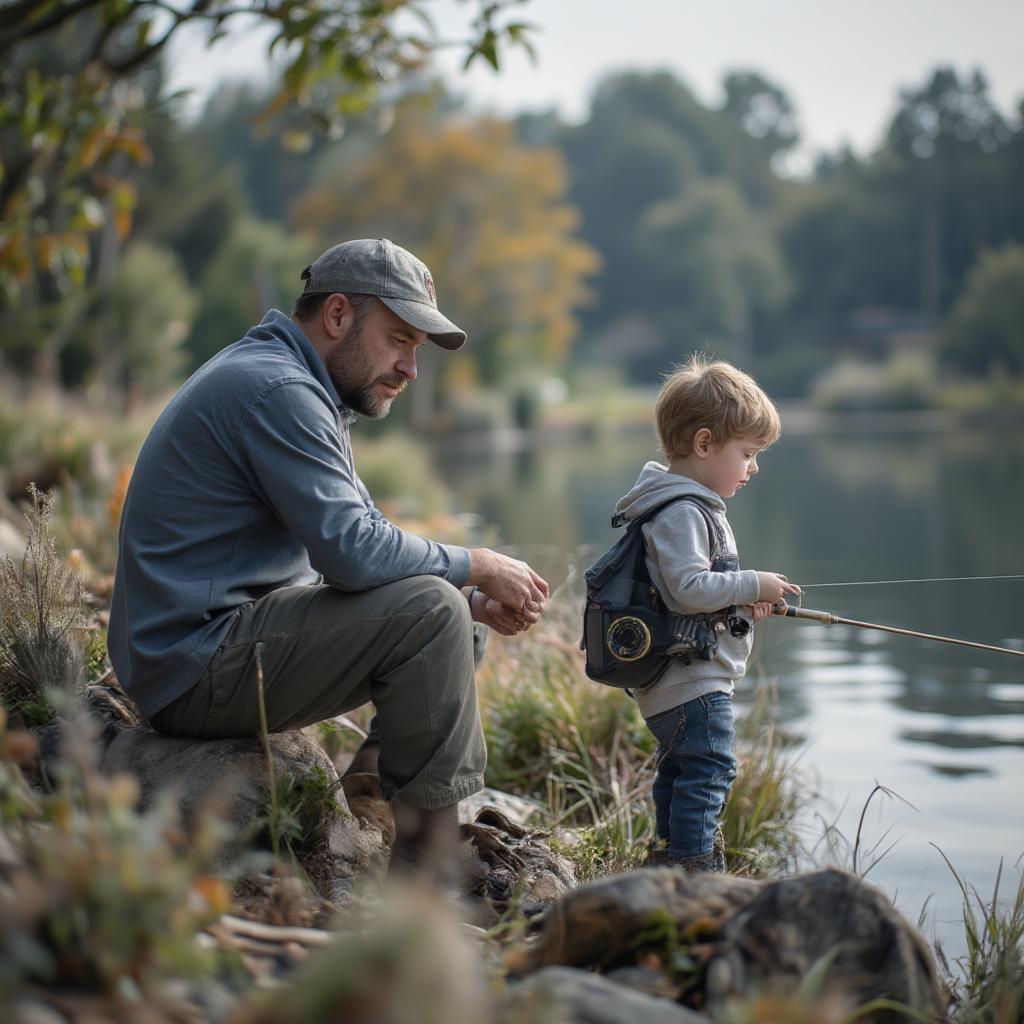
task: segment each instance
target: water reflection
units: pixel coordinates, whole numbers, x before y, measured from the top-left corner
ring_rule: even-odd
[[[763,457],[761,475],[729,505],[744,566],[779,570],[809,586],[803,603],[846,617],[1005,646],[1024,644],[1021,615],[1024,580],[818,588],[814,584],[893,579],[1000,575],[1024,571],[1024,550],[1019,511],[1024,504],[1024,437],[1005,431],[957,431],[911,434],[842,433],[789,436]],[[782,715],[795,724],[821,714],[822,702],[871,702],[911,718],[926,715],[931,724],[898,729],[895,742],[946,754],[924,759],[942,777],[976,773],[979,766],[958,760],[959,753],[1023,745],[1024,684],[1021,663],[1007,656],[848,628],[775,620],[762,626],[749,673],[778,679]],[[656,456],[650,437],[633,435],[598,439],[586,445],[541,447],[520,453],[441,462],[441,471],[463,504],[498,526],[500,540],[523,551],[540,543],[563,557],[545,556],[557,586],[575,561],[584,563],[616,537],[608,522],[615,500],[632,485],[645,459]],[[980,721],[1006,720],[1007,730],[979,726]]]
[[[807,845],[814,848],[826,820],[850,839],[863,827],[865,844],[896,845],[871,874],[912,920],[928,905],[929,927],[953,957],[964,952],[959,891],[938,849],[980,893],[989,896],[998,870],[1003,870],[1003,899],[1016,888],[1024,839],[1019,792],[1024,742],[1024,662],[1013,657],[849,628],[773,618],[759,626],[748,676],[778,681],[779,714],[795,737],[807,743],[800,760],[808,781]],[[1024,436],[1007,431],[959,430],[946,433],[788,436],[761,459],[761,474],[729,506],[745,566],[781,571],[802,584],[934,577],[999,575],[1024,572],[1020,508],[1024,507]],[[544,563],[542,570],[555,585],[564,582],[572,564],[587,564],[617,536],[608,523],[614,501],[632,485],[645,459],[656,456],[649,436],[603,438],[579,447],[543,447],[522,455],[443,462],[440,469],[461,503],[497,525],[501,541]],[[882,586],[808,588],[804,603],[839,615],[1002,646],[1022,647],[1024,580]],[[877,780],[901,797],[874,801],[861,822],[860,814]],[[739,707],[750,702],[754,686],[746,682],[736,692]]]

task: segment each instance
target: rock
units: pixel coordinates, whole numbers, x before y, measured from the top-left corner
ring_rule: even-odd
[[[625,987],[596,974],[567,967],[546,967],[526,979],[510,985],[500,1005],[499,1020],[503,1024],[516,1024],[523,1021],[557,1021],[561,1024],[622,1024],[641,1020],[646,1024],[710,1024],[709,1019],[668,999],[653,996]]]
[[[604,975],[608,980],[641,992],[648,995],[675,1000],[682,994],[683,986],[658,967],[637,965],[616,968]]]
[[[627,962],[638,950],[658,944],[651,939],[656,930],[695,934],[716,933],[722,922],[751,901],[761,889],[762,883],[727,875],[688,875],[675,868],[650,868],[602,878],[571,891],[555,902],[534,945],[509,955],[509,965],[514,973],[523,974],[547,965],[594,966],[606,968]]]
[[[114,739],[123,729],[141,725],[144,721],[131,700],[115,685],[98,683],[88,685],[82,697],[81,708],[67,717],[59,717],[35,731],[39,749],[39,760],[29,773],[30,781],[41,788],[52,789],[56,784],[56,769],[61,757],[62,736],[68,727],[91,738],[98,756],[102,757]]]
[[[67,1024],[67,1018],[42,1002],[35,1001],[27,998],[23,998],[14,1003],[11,1009],[11,1024]]]
[[[459,803],[459,820],[463,823],[474,822],[480,812],[486,808],[495,808],[516,825],[525,826],[530,820],[535,819],[542,813],[543,807],[537,802],[487,787]]]
[[[884,893],[848,872],[830,869],[778,881],[768,885],[721,927],[719,939],[728,951],[711,962],[709,972],[714,981],[712,997],[720,1004],[733,995],[749,996],[761,990],[793,992],[815,966],[825,967],[821,995],[844,1001],[851,1011],[879,997],[903,1003],[929,1018],[941,1019],[945,1010],[931,953],[923,937],[893,907]],[[906,1014],[881,1009],[858,1020],[905,1022]]]
[[[494,807],[485,807],[478,812],[475,821],[460,826],[464,844],[464,865],[468,881],[467,894],[483,900],[498,915],[506,911],[513,902],[526,917],[534,917],[546,911],[559,896],[576,886],[577,881],[572,864],[545,844],[548,833],[523,827],[512,822]]]
[[[688,994],[716,1020],[758,1013],[758,999],[818,1001],[843,1020],[875,1000],[891,1000],[925,1019],[943,1019],[944,1004],[932,956],[922,936],[895,911],[883,893],[853,875],[837,870],[825,870],[771,882],[755,882],[726,875],[687,875],[673,868],[654,868],[601,879],[562,896],[553,906],[535,943],[506,957],[511,974],[542,973],[558,964],[607,970],[607,980],[667,995],[675,994],[670,977],[661,982],[657,977],[664,956],[684,952],[698,970],[693,979],[703,990]],[[859,1019],[877,1022],[905,1021],[905,1013],[880,1007]],[[591,1011],[573,1008],[570,1020],[613,1020],[585,1015]]]
[[[17,564],[19,564],[25,552],[27,541],[23,533],[10,522],[0,517],[0,558],[9,557]]]
[[[139,779],[141,806],[149,806],[160,792],[173,789],[178,795],[185,831],[193,829],[204,811],[213,810],[228,821],[236,838],[224,853],[225,861],[238,856],[253,833],[262,831],[269,811],[268,778],[262,740],[257,737],[212,740],[163,736],[142,725],[121,730],[107,748],[100,765],[106,773],[127,772]],[[310,799],[299,807],[304,836],[295,849],[297,859],[322,890],[329,887],[331,877],[350,874],[366,866],[379,850],[379,833],[362,829],[347,809],[334,766],[321,747],[298,731],[270,735],[275,774],[279,780],[288,774],[296,781],[291,791],[298,796],[308,792]],[[335,810],[322,798],[327,790],[343,810]]]

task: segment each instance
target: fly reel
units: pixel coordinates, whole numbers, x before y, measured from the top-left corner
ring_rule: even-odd
[[[621,616],[613,621],[607,629],[606,640],[607,649],[616,660],[623,662],[634,662],[644,657],[650,652],[653,640],[649,627],[644,621],[634,616]]]

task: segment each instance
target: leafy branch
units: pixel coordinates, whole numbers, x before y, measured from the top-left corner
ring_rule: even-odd
[[[225,0],[198,0],[177,4],[167,0],[18,0],[0,6],[0,302],[13,302],[22,290],[42,280],[66,291],[85,284],[92,235],[110,222],[123,238],[130,230],[134,193],[126,176],[129,164],[144,165],[152,159],[139,124],[143,95],[136,82],[186,24],[205,27],[210,48],[244,20],[271,29],[268,56],[282,61],[281,87],[266,111],[267,117],[291,107],[303,111],[316,129],[335,134],[346,118],[365,109],[376,99],[380,85],[420,71],[433,51],[443,45],[428,14],[429,0],[259,0],[248,5]],[[502,48],[521,45],[530,53],[529,26],[506,17],[506,10],[526,0],[479,0],[466,47],[467,66],[479,57],[497,70]],[[427,32],[411,30],[419,22]]]

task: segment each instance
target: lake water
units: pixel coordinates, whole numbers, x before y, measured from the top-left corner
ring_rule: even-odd
[[[900,797],[875,796],[865,816],[861,847],[893,848],[869,874],[913,921],[927,903],[926,934],[938,937],[950,955],[963,953],[960,894],[942,853],[987,902],[1003,860],[1002,899],[1011,898],[1019,878],[1024,842],[1024,659],[841,626],[772,618],[759,626],[748,678],[738,689],[738,704],[747,701],[758,677],[778,682],[780,718],[805,741],[801,761],[813,801],[803,829],[811,846],[833,822],[852,842],[862,810],[877,781]],[[729,503],[744,567],[782,571],[801,585],[903,579],[1024,574],[1024,434],[1018,424],[996,429],[908,428],[876,432],[863,422],[792,430],[761,459],[758,478]],[[529,558],[557,586],[574,560],[584,566],[619,535],[607,524],[614,502],[634,481],[644,460],[657,456],[649,435],[625,434],[584,444],[550,444],[511,454],[450,458],[438,465],[462,508],[474,510],[500,531],[500,541]],[[1022,649],[1024,580],[808,588],[803,604],[845,617]]]

